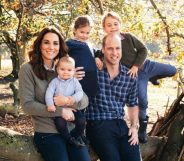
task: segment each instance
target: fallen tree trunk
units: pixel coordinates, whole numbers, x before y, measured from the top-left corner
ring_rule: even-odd
[[[161,156],[159,159],[159,161],[174,161],[178,160],[178,157],[180,153],[182,148],[184,145],[184,104],[180,105],[181,110],[180,111],[176,116],[168,131],[168,141],[165,146]]]
[[[6,116],[6,114],[12,115],[14,117],[18,117],[19,115],[19,106],[15,105],[7,104],[3,104],[5,105],[0,106],[0,116],[3,118],[7,117]]]
[[[7,158],[13,161],[43,161],[39,154],[34,146],[33,142],[33,138],[30,136],[26,136],[19,133],[11,130],[7,128],[1,127],[0,128],[0,156],[6,158]],[[166,140],[160,137],[149,137],[148,143],[141,145],[141,151],[143,158],[146,158],[152,156],[150,155],[154,155],[159,147],[166,142]],[[90,154],[93,161],[98,157],[94,156],[95,154],[90,151]]]
[[[7,158],[13,161],[43,161],[40,156],[39,154],[36,150],[33,144],[32,137],[24,135],[9,129],[8,128],[0,127],[0,156],[6,158]]]
[[[143,161],[183,161],[184,149],[184,105],[182,100],[184,96],[183,92],[173,104],[165,117],[160,121],[156,122],[150,134],[153,135],[158,135],[156,136],[152,136],[148,138],[148,143],[140,145],[142,157],[143,157]],[[7,161],[7,159],[1,160],[1,158],[8,158],[8,161],[43,161],[40,155],[36,150],[33,144],[33,137],[24,135],[6,128],[0,126],[0,160],[1,161]],[[97,157],[90,147],[89,148],[90,155],[92,161],[97,161]],[[10,111],[12,110],[7,110]]]

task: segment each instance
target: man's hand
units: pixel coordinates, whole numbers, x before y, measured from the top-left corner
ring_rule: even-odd
[[[131,145],[135,145],[139,143],[138,136],[138,128],[135,126],[130,126],[128,136],[129,134],[130,138],[128,141],[130,144]]]

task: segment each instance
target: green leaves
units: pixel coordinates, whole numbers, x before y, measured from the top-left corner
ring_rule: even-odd
[[[136,35],[145,42],[150,42],[155,41],[162,46],[167,46],[166,42],[167,38],[165,27],[157,12],[151,4],[149,0],[144,1],[126,0],[55,0],[26,0],[22,1],[18,0],[0,0],[0,31],[7,31],[13,39],[17,41],[16,44],[20,44],[22,45],[27,44],[32,41],[37,32],[44,27],[50,25],[54,25],[60,28],[63,36],[66,39],[73,36],[72,25],[73,21],[77,16],[86,14],[90,15],[94,22],[94,28],[92,31],[91,40],[95,45],[100,46],[101,40],[103,36],[103,31],[101,23],[102,16],[101,13],[107,11],[112,11],[116,12],[121,16],[122,24],[122,31],[131,32]],[[179,53],[183,50],[184,38],[181,36],[184,31],[184,22],[183,18],[184,14],[184,9],[183,0],[171,1],[167,1],[157,0],[155,2],[158,9],[162,15],[166,17],[165,21],[166,20],[170,34],[172,49],[175,53]]]

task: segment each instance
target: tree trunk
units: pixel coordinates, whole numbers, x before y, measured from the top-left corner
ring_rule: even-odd
[[[20,104],[19,94],[18,85],[18,80],[14,82],[12,82],[10,83],[10,87],[12,91],[13,95],[13,99],[14,101],[13,105],[15,106],[19,106]]]
[[[15,161],[43,161],[40,156],[37,152],[33,144],[32,137],[26,136],[14,131],[10,130],[6,128],[0,127],[0,156]]]
[[[19,106],[9,105],[10,104],[6,104],[1,106],[0,107],[0,116],[3,118],[5,118],[6,114],[8,114],[14,117],[18,117],[19,115]]]
[[[184,93],[181,93],[179,97],[175,100],[167,113],[163,118],[156,120],[158,121],[154,124],[152,129],[150,133],[152,135],[161,136],[159,137],[166,136],[167,136],[168,140],[166,144],[161,147],[160,148],[158,152],[157,154],[156,152],[154,159],[150,161],[184,161],[183,157],[184,159],[184,105],[183,103]]]
[[[176,116],[173,122],[168,131],[168,138],[169,138],[167,143],[163,150],[162,154],[159,160],[160,161],[175,161],[179,160],[177,159],[181,151],[182,147],[183,145],[184,147],[184,104],[182,105],[180,105],[181,110],[180,111]]]
[[[19,62],[18,55],[13,55],[9,58],[11,58],[12,62],[13,69],[11,74],[12,74],[15,79],[19,78],[18,77],[19,67],[20,69]]]
[[[152,136],[148,138],[148,143],[140,145],[141,153],[144,161],[183,161],[182,157],[184,154],[184,105],[182,100],[184,96],[183,92],[173,104],[167,114],[164,118],[159,126],[154,126],[152,132],[153,130],[155,134],[160,136]],[[40,156],[33,144],[33,138],[30,136],[26,136],[8,129],[0,126],[0,158],[4,157],[14,161],[43,161]],[[92,161],[97,161],[98,158],[89,146],[90,157]],[[3,109],[7,111],[7,107]],[[160,128],[156,130],[157,127]],[[156,122],[156,124],[158,123],[160,122]]]
[[[30,136],[26,136],[19,133],[3,127],[0,127],[0,157],[2,157],[7,158],[14,161],[43,161],[40,156],[40,155],[36,150],[33,143],[33,138]],[[148,143],[141,145],[141,150],[143,158],[150,157],[150,156],[155,154],[159,146],[165,142],[165,139],[164,139],[160,137],[149,137]],[[90,149],[90,153],[92,160],[93,161],[97,158],[94,153]]]

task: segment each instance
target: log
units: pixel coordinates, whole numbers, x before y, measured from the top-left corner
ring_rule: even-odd
[[[154,157],[155,157],[155,156],[158,152],[159,151],[161,150],[166,143],[167,141],[167,137],[161,137],[153,136],[149,136],[148,138],[148,142],[144,144],[140,144],[141,156],[142,154],[143,161],[151,160],[149,159]]]
[[[20,106],[16,106],[11,104],[5,104],[1,106],[0,107],[0,116],[4,118],[6,117],[6,114],[12,115],[14,117],[18,117],[19,116],[19,112]]]
[[[164,148],[161,156],[159,160],[160,161],[176,161],[179,155],[182,150],[182,148],[184,144],[184,131],[183,133],[184,127],[184,104],[181,104],[180,107],[181,108],[180,112],[176,115],[174,120],[169,129],[168,130],[168,140]]]
[[[20,107],[18,106],[17,106],[10,104],[5,104],[1,106],[0,107],[0,116],[4,118],[6,117],[6,114],[8,114],[16,118],[17,117],[19,116],[19,111]]]
[[[30,136],[23,135],[19,133],[4,127],[1,127],[0,125],[0,157],[7,158],[14,161],[43,161],[39,153],[37,152],[35,147],[33,143],[33,138],[34,137]],[[147,158],[151,156],[152,155],[156,154],[156,152],[159,148],[160,146],[166,142],[166,140],[161,137],[149,137],[148,142],[148,143],[140,145],[141,149],[142,156],[143,158]],[[94,153],[90,149],[90,154],[93,161],[96,160],[93,158],[97,158]]]
[[[15,161],[43,161],[40,155],[36,150],[33,144],[33,138],[29,136],[23,135],[19,133],[9,129],[8,128],[0,127],[0,156]]]

